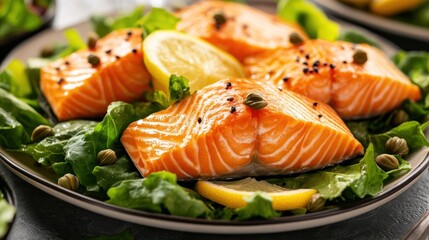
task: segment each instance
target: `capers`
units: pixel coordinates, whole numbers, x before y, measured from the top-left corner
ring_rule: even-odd
[[[117,159],[116,152],[110,149],[106,149],[101,151],[97,154],[97,159],[101,166],[102,165],[110,165],[115,163]]]
[[[319,211],[323,209],[326,201],[326,199],[322,197],[321,196],[319,193],[317,193],[313,195],[307,205],[307,208],[308,212],[315,212]]]
[[[91,32],[88,34],[88,38],[87,42],[88,48],[92,49],[96,47],[96,44],[99,38],[98,34],[94,33],[95,32]]]
[[[289,39],[290,43],[295,44],[293,45],[298,45],[303,43],[304,41],[303,39],[298,33],[294,32],[289,35]]]
[[[53,128],[49,127],[51,126],[44,125],[40,125],[34,129],[31,136],[31,141],[33,142],[41,140],[49,136],[55,135],[54,134]]]
[[[221,26],[226,23],[227,20],[226,17],[223,12],[220,12],[213,15],[213,18],[215,23],[215,27],[218,29],[220,29]]]
[[[396,155],[404,156],[408,155],[409,151],[409,148],[405,139],[404,139],[396,136],[389,139],[388,140],[385,145],[388,151],[393,154]]]
[[[254,91],[256,92],[252,92],[248,93],[244,102],[244,104],[245,104],[251,108],[257,110],[261,109],[267,106],[268,104],[266,100],[265,100],[263,96],[260,92]]]
[[[79,186],[79,182],[78,178],[75,175],[68,173],[58,179],[58,185],[62,186],[63,187],[72,190],[72,191],[76,191],[77,190]]]
[[[355,63],[361,65],[365,64],[367,62],[368,58],[367,53],[364,51],[359,49],[355,51],[353,55],[353,63]]]
[[[40,53],[40,56],[43,58],[47,58],[53,56],[55,52],[55,50],[53,46],[47,46],[43,47]]]
[[[381,154],[376,157],[376,162],[379,167],[386,171],[391,171],[389,170],[397,169],[399,166],[399,161],[395,156],[388,154]]]
[[[88,62],[89,63],[94,67],[98,66],[100,63],[100,58],[97,56],[93,54],[89,54],[87,58]]]
[[[395,126],[397,126],[409,120],[409,115],[403,110],[399,110],[395,112],[392,120],[392,124]]]

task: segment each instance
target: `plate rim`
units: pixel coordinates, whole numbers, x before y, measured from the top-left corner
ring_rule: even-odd
[[[429,42],[429,28],[420,27],[415,25],[389,19],[365,12],[340,3],[335,0],[312,0],[317,4],[329,12],[353,21],[383,30],[390,33],[404,37],[417,39],[425,42]]]
[[[53,183],[46,179],[39,177],[24,169],[12,160],[7,157],[8,153],[4,150],[0,148],[0,158],[3,164],[16,175],[32,185],[54,197],[86,210],[109,217],[142,225],[166,229],[199,233],[227,234],[266,233],[285,232],[321,226],[345,220],[365,213],[383,205],[393,199],[413,185],[423,174],[429,167],[429,151],[426,151],[425,155],[418,165],[395,181],[395,186],[383,191],[374,197],[367,197],[351,203],[345,206],[335,209],[301,215],[290,216],[261,220],[236,221],[224,220],[211,220],[177,216],[159,213],[154,213],[121,207],[107,203],[61,187]]]

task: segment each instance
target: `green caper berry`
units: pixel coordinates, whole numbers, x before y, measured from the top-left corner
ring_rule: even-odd
[[[59,185],[65,188],[69,189],[73,191],[75,191],[78,189],[79,185],[79,180],[75,175],[68,173],[58,179],[58,185]]]
[[[55,51],[54,47],[50,46],[47,46],[43,47],[40,53],[40,56],[43,58],[48,58],[54,55]]]
[[[34,129],[31,136],[31,141],[33,142],[41,140],[49,136],[55,135],[52,127],[45,125],[40,125]]]
[[[387,140],[385,145],[387,150],[391,153],[397,155],[404,156],[408,155],[409,151],[409,148],[405,139],[395,136]]]
[[[254,92],[252,92],[248,93],[244,102],[244,104],[245,104],[251,108],[257,110],[261,109],[267,106],[268,104],[266,100],[264,98],[262,94],[256,91]]]
[[[376,157],[376,162],[379,167],[386,171],[391,171],[389,170],[397,169],[399,166],[399,161],[395,156],[388,154],[381,154]]]
[[[100,58],[97,56],[93,54],[90,54],[87,58],[88,62],[94,67],[98,66],[100,63]]]
[[[395,112],[392,120],[392,124],[395,126],[397,126],[409,120],[409,116],[406,112],[402,110],[399,110]]]
[[[106,149],[101,151],[97,154],[97,159],[101,166],[102,165],[110,165],[115,163],[117,159],[116,152],[110,149]]]
[[[289,39],[290,43],[295,44],[293,45],[298,45],[303,43],[304,41],[303,39],[298,33],[294,32],[289,35]]]
[[[92,32],[90,32],[88,36],[88,39],[87,44],[90,49],[92,49],[96,47],[96,44],[99,38],[99,37],[96,33]]]
[[[365,51],[358,49],[358,51],[357,49],[353,55],[353,62],[357,64],[362,65],[366,63],[368,59],[367,53]]]
[[[326,201],[319,193],[317,193],[313,195],[307,205],[307,208],[308,212],[315,212],[319,211],[323,209]]]

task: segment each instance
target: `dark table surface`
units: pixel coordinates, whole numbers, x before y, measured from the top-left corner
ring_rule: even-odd
[[[17,205],[16,219],[6,239],[10,240],[41,239],[45,240],[54,239],[86,239],[92,237],[119,233],[126,229],[130,229],[135,239],[151,239],[155,240],[180,239],[203,239],[207,240],[214,239],[268,239],[272,240],[283,239],[327,239],[331,240],[342,239],[382,239],[390,240],[403,238],[406,234],[424,213],[429,210],[429,171],[424,172],[419,181],[395,199],[374,210],[359,216],[340,222],[320,227],[297,231],[272,234],[250,235],[218,235],[198,234],[160,229],[137,225],[103,216],[80,208],[53,197],[22,180],[7,169],[4,165],[0,164],[0,176],[4,177],[15,193]],[[429,49],[429,43],[416,43],[411,40],[389,35],[388,39],[405,49],[414,50]],[[0,53],[0,62],[10,49],[1,48]],[[386,37],[386,33],[378,33]]]

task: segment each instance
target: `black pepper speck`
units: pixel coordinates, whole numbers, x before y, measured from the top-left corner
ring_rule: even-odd
[[[226,89],[230,89],[232,86],[231,82],[227,82],[226,85]]]
[[[202,118],[200,116],[198,119],[198,123],[201,124],[202,120]]]
[[[231,106],[230,113],[235,113],[236,111],[236,107],[235,106]]]

